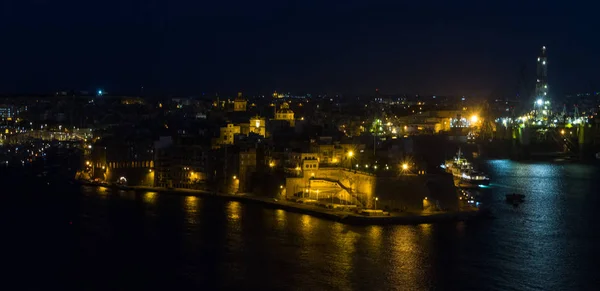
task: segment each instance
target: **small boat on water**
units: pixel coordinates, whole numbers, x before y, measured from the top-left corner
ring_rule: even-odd
[[[511,194],[506,194],[506,201],[510,203],[516,204],[524,202],[525,196],[526,195],[521,194],[513,193]]]

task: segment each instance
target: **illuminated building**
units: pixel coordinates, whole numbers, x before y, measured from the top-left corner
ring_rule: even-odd
[[[91,162],[93,169],[93,177],[109,182],[116,182],[121,177],[126,177],[129,185],[136,185],[153,186],[153,179],[148,177],[149,170],[154,167],[154,142],[149,139],[141,138],[124,139],[116,138],[105,138],[93,145],[91,155]]]
[[[342,162],[346,160],[346,153],[356,146],[352,145],[341,145],[337,143],[325,142],[320,141],[310,144],[310,151],[318,154],[317,156],[320,162],[325,164],[336,165],[341,165]]]
[[[242,96],[242,92],[238,92],[238,94],[235,100],[234,101],[234,111],[237,112],[245,112],[247,108],[247,100],[245,100]]]
[[[249,119],[249,123],[245,123],[237,124],[229,123],[224,127],[220,127],[220,134],[218,138],[213,139],[212,144],[214,148],[218,148],[223,145],[231,145],[235,144],[236,140],[236,135],[242,135],[249,136],[253,134],[257,135],[261,137],[267,137],[268,134],[266,130],[266,120],[259,116],[255,116]]]
[[[12,119],[14,115],[14,111],[11,106],[1,105],[0,106],[0,119],[6,120],[8,119]]]
[[[220,128],[220,133],[219,137],[214,140],[213,141],[213,147],[218,147],[221,145],[234,145],[235,135],[241,133],[241,128],[239,125],[235,125],[235,124],[230,123],[225,126]]]
[[[154,143],[156,155],[154,165],[154,183],[156,187],[196,189],[200,187],[200,183],[204,182],[207,178],[207,174],[208,147],[201,143],[201,141],[193,137],[179,137],[174,140],[170,137],[161,137],[158,141]],[[149,174],[153,173],[149,170]]]
[[[254,133],[259,135],[265,137],[267,136],[266,127],[266,120],[263,118],[259,116],[255,116],[250,119],[250,122],[248,126],[248,133],[242,132],[242,133],[246,134],[250,133]]]
[[[279,109],[275,109],[275,120],[283,121],[287,121],[289,123],[290,127],[294,127],[295,125],[294,113],[290,108],[288,103],[284,102],[280,107]]]
[[[0,106],[0,120],[10,120],[8,121],[15,119],[23,112],[27,111],[27,106],[20,106],[4,104]]]
[[[252,175],[257,169],[257,152],[256,148],[252,148],[245,151],[240,151],[239,156],[239,166],[238,174],[239,182],[238,191],[243,192],[248,192],[252,191]]]

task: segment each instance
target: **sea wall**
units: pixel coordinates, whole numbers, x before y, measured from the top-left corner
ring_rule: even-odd
[[[458,203],[453,181],[451,175],[405,175],[394,177],[378,177],[371,174],[339,168],[326,168],[311,172],[310,176],[292,177],[286,178],[285,189],[285,197],[290,198],[294,197],[299,198],[322,199],[331,197],[359,205],[366,208],[373,208],[402,211],[423,211],[424,200],[428,199],[441,208],[451,210],[458,209]]]
[[[150,171],[146,168],[110,168],[103,172],[97,171],[94,176],[94,177],[102,179],[107,182],[112,183],[118,182],[120,178],[123,177],[127,180],[127,185],[132,186],[145,186],[150,187],[154,186],[154,171]]]

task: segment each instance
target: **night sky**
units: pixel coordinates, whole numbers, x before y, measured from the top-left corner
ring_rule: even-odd
[[[298,93],[369,93],[378,88],[385,93],[407,93],[488,96],[492,94],[515,94],[522,65],[526,65],[530,85],[535,81],[535,60],[542,44],[548,47],[550,96],[561,96],[566,92],[600,90],[600,30],[597,14],[600,4],[589,2],[584,6],[565,1],[540,1],[506,0],[491,5],[485,1],[410,1],[405,5],[395,1],[294,1],[102,0],[2,0],[0,4],[0,93],[51,92],[70,89],[92,90],[98,88],[111,92],[138,92],[141,85],[149,92],[196,95],[238,91],[267,94],[274,90]]]

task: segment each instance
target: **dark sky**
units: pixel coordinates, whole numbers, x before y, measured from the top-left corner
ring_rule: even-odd
[[[600,42],[597,12],[600,5],[590,0],[586,7],[571,1],[535,1],[518,0],[496,1],[430,1],[359,1],[288,1],[116,0],[2,0],[0,6],[0,92],[40,92],[64,89],[87,89],[102,88],[108,91],[137,92],[142,85],[149,91],[176,94],[198,94],[202,92],[270,92],[274,90],[295,92],[368,93],[377,88],[386,93],[453,94],[484,96],[501,93],[513,93],[516,89],[521,66],[526,65],[530,84],[535,80],[535,60],[542,44],[548,47],[551,96],[571,91],[600,90]]]

